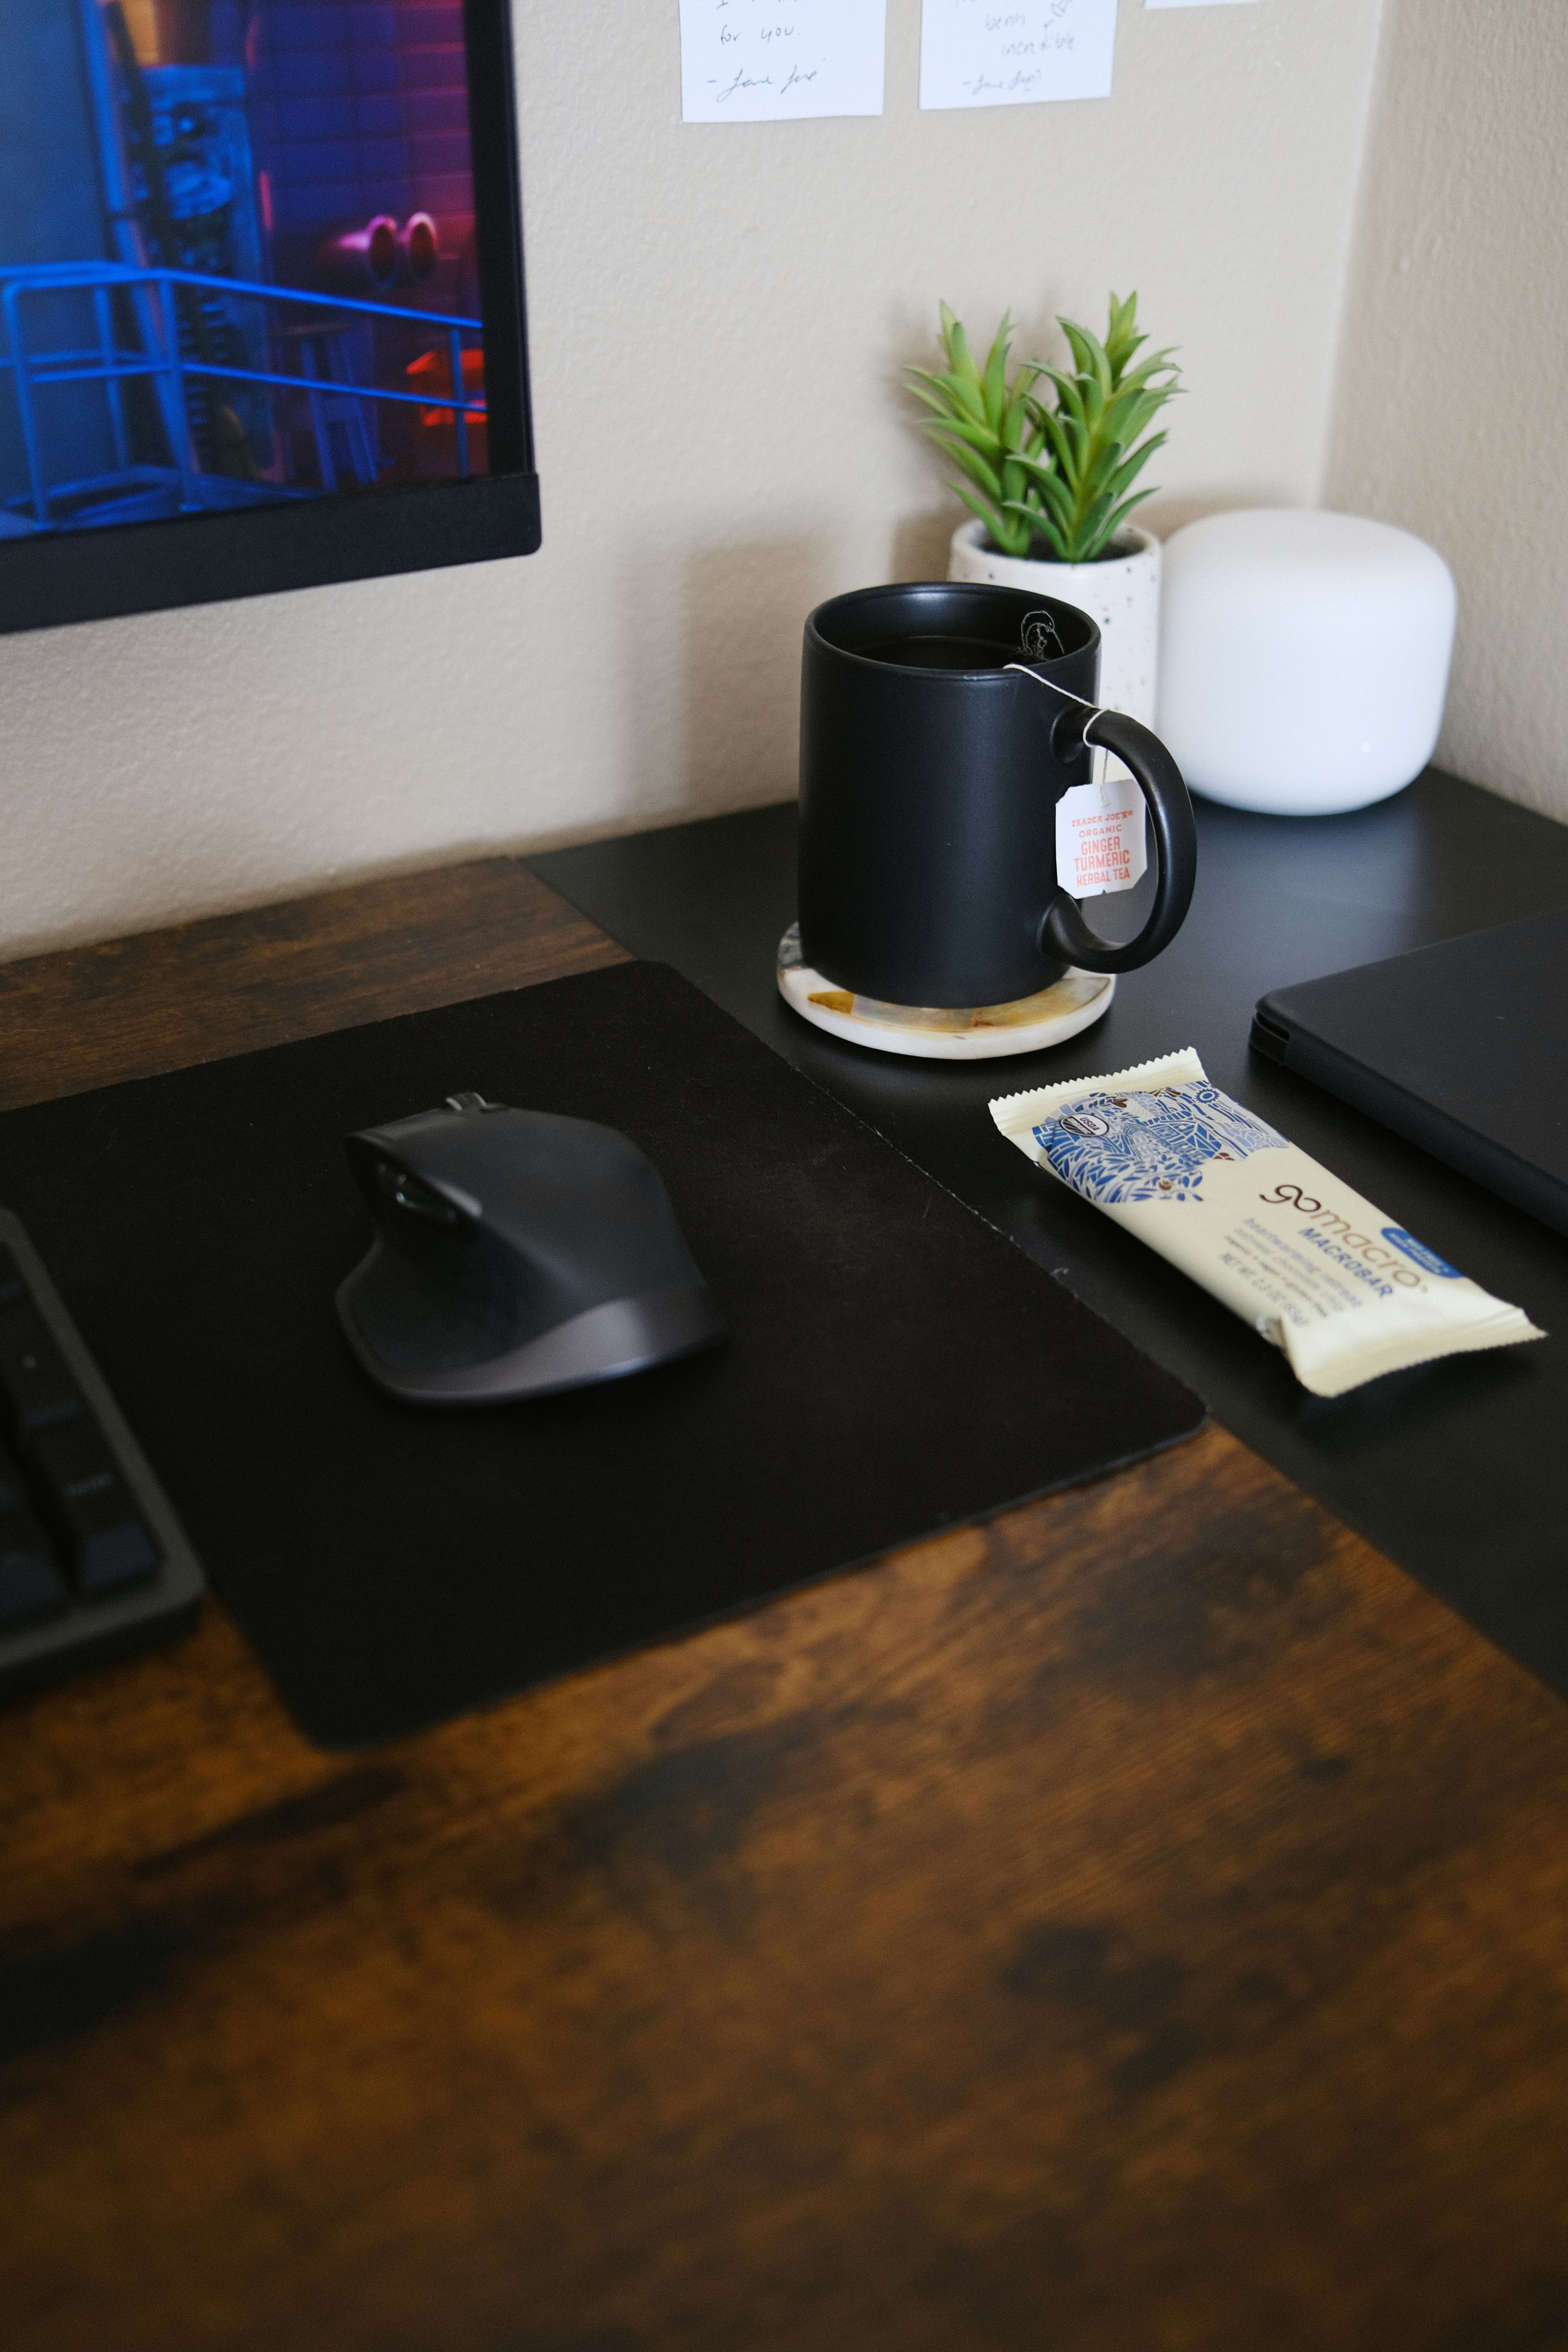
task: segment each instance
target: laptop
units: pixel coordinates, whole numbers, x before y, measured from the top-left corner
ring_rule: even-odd
[[[1561,1233],[1568,1234],[1568,907],[1265,994],[1254,1009],[1252,1048],[1314,1082]]]

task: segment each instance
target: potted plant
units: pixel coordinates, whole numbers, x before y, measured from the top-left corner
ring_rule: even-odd
[[[1178,369],[1164,350],[1132,363],[1146,337],[1136,331],[1136,293],[1121,301],[1112,294],[1105,341],[1071,320],[1059,320],[1072,356],[1071,373],[1026,359],[1008,371],[1013,323],[1005,314],[982,369],[976,366],[963,326],[944,302],[940,309],[944,372],[910,368],[911,388],[930,411],[925,427],[968,477],[951,485],[972,514],[953,533],[948,577],[991,582],[1059,598],[1089,614],[1103,633],[1100,691],[1102,702],[1152,725],[1158,641],[1160,542],[1128,519],[1152,490],[1132,485],[1167,434],[1150,430],[1163,405],[1178,390]],[[1042,379],[1054,388],[1054,399],[1038,396]]]

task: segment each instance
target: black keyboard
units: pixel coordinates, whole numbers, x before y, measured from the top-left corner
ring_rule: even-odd
[[[0,1209],[0,1692],[9,1692],[168,1639],[194,1623],[205,1580],[182,1529],[17,1218]]]

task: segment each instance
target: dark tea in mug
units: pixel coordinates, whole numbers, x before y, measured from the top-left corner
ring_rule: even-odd
[[[1003,646],[988,640],[967,636],[934,635],[878,640],[857,648],[864,657],[914,668],[964,672],[1002,668],[1010,660],[1023,658],[1019,646]]]

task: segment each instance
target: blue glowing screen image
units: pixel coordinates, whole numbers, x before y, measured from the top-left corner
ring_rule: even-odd
[[[489,469],[463,0],[0,0],[0,539],[69,531],[479,476]]]

